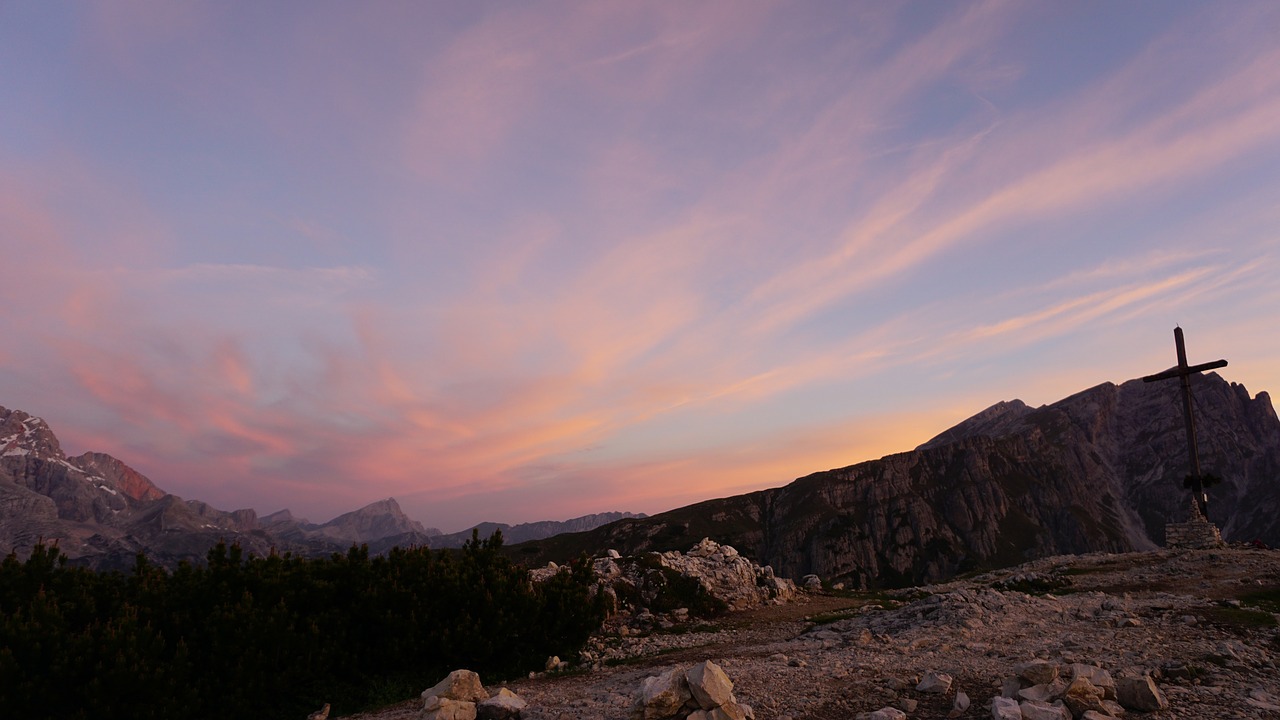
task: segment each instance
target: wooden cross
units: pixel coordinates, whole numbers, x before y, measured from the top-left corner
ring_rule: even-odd
[[[1191,481],[1193,497],[1192,508],[1207,520],[1207,495],[1204,491],[1198,454],[1194,421],[1192,396],[1189,378],[1191,374],[1227,366],[1228,362],[1224,359],[1192,366],[1187,364],[1183,332],[1180,327],[1175,327],[1174,334],[1178,361],[1178,365],[1163,372],[1143,377],[1143,382],[1152,382],[1176,377],[1180,377],[1184,419],[1191,471]]]

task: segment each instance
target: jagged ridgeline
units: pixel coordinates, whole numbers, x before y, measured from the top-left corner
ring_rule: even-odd
[[[139,557],[129,574],[71,566],[57,549],[38,544],[24,561],[12,553],[0,564],[0,716],[27,719],[301,718],[326,701],[338,715],[415,696],[425,681],[464,666],[500,680],[541,668],[548,655],[573,658],[604,619],[603,593],[590,593],[595,577],[585,560],[539,583],[500,553],[501,535],[473,541],[459,552],[398,548],[371,558],[367,546],[323,559],[248,556],[237,546],[217,545],[198,566],[183,562],[172,573]]]
[[[1104,383],[1047,406],[1032,408],[1017,400],[997,404],[909,452],[803,477],[783,487],[705,502],[646,518],[623,520],[592,531],[512,546],[508,550],[523,562],[560,561],[597,548],[616,548],[625,554],[686,548],[706,536],[731,545],[784,577],[799,578],[810,573],[856,586],[898,586],[940,580],[968,570],[1014,565],[1033,558],[1070,553],[1147,550],[1164,544],[1165,523],[1185,521],[1191,500],[1182,483],[1189,472],[1178,384],[1131,381],[1119,385]],[[1210,491],[1210,517],[1228,541],[1259,541],[1280,546],[1280,422],[1265,391],[1252,398],[1244,387],[1209,374],[1192,376],[1202,469],[1223,480]]]

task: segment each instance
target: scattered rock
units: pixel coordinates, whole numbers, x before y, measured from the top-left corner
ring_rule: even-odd
[[[861,713],[856,716],[857,720],[904,720],[908,717],[906,713],[899,709],[891,707],[885,707],[869,713]]]
[[[425,691],[421,695],[424,700],[433,696],[458,701],[475,703],[488,698],[489,694],[483,686],[477,673],[463,669],[452,671],[445,679]]]
[[[1051,704],[1046,702],[1031,700],[1024,700],[1019,705],[1022,720],[1072,720],[1072,714],[1061,700]]]
[[[1050,683],[1057,679],[1059,672],[1057,664],[1041,661],[1022,663],[1014,667],[1019,677],[1034,685],[1042,685]]]
[[[1018,702],[1012,698],[1000,697],[995,697],[992,701],[992,715],[993,720],[1023,720],[1023,716]]]
[[[420,720],[477,720],[477,705],[473,702],[461,701],[434,695],[427,697],[422,711],[420,715]]]
[[[732,692],[733,683],[719,666],[709,660],[685,670],[675,668],[659,676],[648,677],[642,682],[634,703],[631,716],[634,720],[664,720],[676,718],[683,720],[754,720],[754,710],[748,705],[739,703]]]
[[[734,701],[733,692],[733,684],[721,668],[710,661],[706,661],[691,668],[684,674],[693,697],[703,709],[709,710]]]
[[[1169,708],[1169,702],[1150,676],[1121,678],[1117,686],[1118,703],[1126,709],[1145,712]]]
[[[947,674],[933,671],[928,671],[924,676],[920,683],[915,687],[916,691],[925,693],[946,694],[950,690],[953,680],[951,676]]]
[[[528,704],[508,688],[502,688],[490,698],[477,673],[467,670],[455,670],[433,687],[423,691],[424,705],[419,716],[420,720],[507,720],[519,720]]]
[[[684,672],[677,668],[660,675],[648,677],[643,680],[637,694],[631,717],[640,720],[661,720],[675,716],[692,697]]]
[[[477,720],[514,720],[520,717],[522,712],[529,704],[507,688],[500,688],[497,693],[477,704]]]

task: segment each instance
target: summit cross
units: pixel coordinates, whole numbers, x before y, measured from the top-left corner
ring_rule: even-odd
[[[1182,328],[1176,326],[1174,332],[1177,353],[1178,365],[1160,373],[1143,377],[1143,382],[1153,382],[1176,377],[1180,378],[1183,411],[1191,472],[1192,507],[1204,518],[1208,518],[1207,495],[1204,491],[1199,460],[1193,411],[1193,404],[1189,377],[1195,373],[1227,366],[1228,362],[1224,359],[1188,367]]]

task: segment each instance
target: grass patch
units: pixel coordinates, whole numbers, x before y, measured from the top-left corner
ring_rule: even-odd
[[[677,624],[669,628],[661,628],[653,630],[653,634],[672,635],[681,635],[695,633],[720,633],[721,627],[715,624],[707,623],[691,624],[685,623],[683,624]]]
[[[1204,609],[1200,614],[1207,620],[1218,624],[1235,628],[1254,629],[1273,628],[1278,626],[1276,618],[1271,612],[1249,608],[1218,607]]]
[[[859,613],[862,606],[814,614],[805,618],[809,622],[819,625],[824,625],[856,617]]]
[[[1256,591],[1244,594],[1238,598],[1243,604],[1254,607],[1270,613],[1280,613],[1280,587],[1272,587],[1264,590]]]
[[[1115,563],[1090,566],[1070,566],[1055,569],[1056,574],[1060,574],[1066,576],[1077,576],[1093,574],[1100,574],[1122,569],[1120,565]]]
[[[850,606],[813,614],[805,617],[806,621],[819,625],[828,624],[857,616],[864,608],[871,607],[888,610],[895,609],[901,606],[903,602],[885,592],[852,591],[850,595],[840,595],[858,602]]]
[[[605,660],[604,665],[610,667],[622,666],[640,664],[646,664],[652,661],[654,658],[683,652],[694,648],[678,647],[662,649],[654,653],[622,658],[612,658]]]

